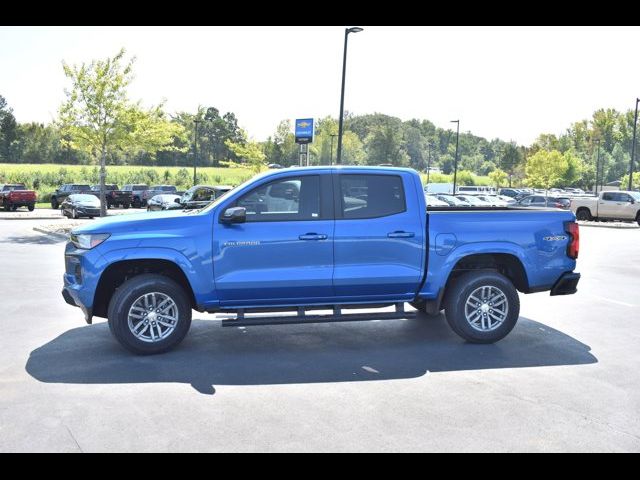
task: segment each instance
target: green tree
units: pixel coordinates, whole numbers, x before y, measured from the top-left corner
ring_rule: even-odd
[[[101,216],[106,216],[106,206],[104,185],[106,178],[106,161],[109,150],[126,144],[126,125],[128,101],[127,96],[127,88],[132,79],[132,67],[134,58],[123,64],[125,52],[122,48],[115,56],[104,60],[93,60],[89,64],[83,63],[79,66],[63,63],[64,74],[72,83],[71,90],[65,90],[67,98],[60,110],[60,123],[65,134],[73,147],[87,152],[100,162],[100,182]]]
[[[568,163],[566,158],[557,150],[547,150],[541,149],[528,158],[526,166],[526,176],[527,184],[533,187],[548,189],[557,185],[561,180],[568,168]]]
[[[12,160],[12,146],[18,135],[18,127],[12,110],[8,105],[6,99],[0,95],[0,161],[11,162]]]
[[[169,146],[172,136],[181,132],[180,127],[165,120],[160,107],[144,110],[137,104],[132,104],[127,97],[127,88],[132,80],[132,67],[134,59],[125,62],[125,52],[122,48],[115,56],[102,60],[94,60],[87,64],[73,65],[63,64],[64,73],[71,83],[71,88],[65,91],[67,99],[60,108],[59,122],[64,143],[89,155],[100,164],[100,183],[101,217],[106,215],[105,189],[107,156],[122,152],[126,154],[142,150],[154,151],[164,146]]]
[[[265,160],[266,156],[263,151],[259,143],[252,141],[246,140],[246,133],[241,132],[242,142],[234,142],[229,139],[226,140],[226,146],[236,157],[242,161],[247,162],[255,173],[258,173],[266,167]]]
[[[495,185],[498,190],[502,185],[504,185],[507,179],[507,173],[502,170],[498,168],[495,169],[495,170],[489,173],[489,177],[494,185]]]

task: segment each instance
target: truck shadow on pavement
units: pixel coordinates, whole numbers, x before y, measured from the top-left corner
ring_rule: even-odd
[[[420,377],[430,372],[436,372],[590,364],[597,363],[588,346],[565,334],[540,323],[521,317],[515,329],[505,339],[493,345],[467,344],[451,332],[442,315],[434,319],[419,315],[416,319],[289,326],[223,327],[216,321],[194,320],[189,335],[177,349],[162,355],[146,357],[135,356],[122,349],[111,336],[106,323],[72,329],[31,352],[25,370],[37,380],[48,383],[103,384],[178,382],[188,384],[203,394],[215,394],[215,385],[257,385],[371,381]]]

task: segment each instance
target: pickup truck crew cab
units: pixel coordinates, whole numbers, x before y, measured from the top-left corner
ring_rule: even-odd
[[[56,210],[60,208],[65,199],[71,195],[78,194],[90,194],[92,193],[90,185],[86,184],[64,184],[54,192],[51,196],[51,207]]]
[[[578,220],[619,220],[629,222],[636,221],[640,226],[640,192],[626,191],[603,191],[596,197],[575,197],[571,199],[571,209],[575,214]]]
[[[27,207],[29,211],[34,211],[37,196],[36,192],[32,190],[27,190],[24,184],[20,183],[21,184],[10,184],[0,185],[0,207],[4,209],[4,211],[14,211],[20,207]]]
[[[371,167],[307,167],[271,171],[252,179],[201,210],[174,211],[102,219],[74,230],[65,251],[64,297],[68,304],[81,307],[89,324],[93,316],[106,317],[116,339],[126,348],[138,354],[160,353],[177,345],[185,336],[191,324],[192,309],[203,312],[235,311],[240,319],[248,309],[265,310],[397,305],[408,302],[429,315],[445,310],[448,323],[457,334],[470,342],[493,343],[509,333],[519,317],[518,292],[551,291],[552,295],[574,294],[580,275],[574,272],[579,244],[578,227],[572,212],[556,210],[483,209],[444,207],[442,211],[428,210],[419,175],[411,169]]]

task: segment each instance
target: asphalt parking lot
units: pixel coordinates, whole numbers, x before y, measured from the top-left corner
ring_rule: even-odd
[[[159,357],[130,356],[112,339],[104,320],[87,327],[80,310],[67,306],[61,298],[64,242],[32,231],[42,220],[0,221],[0,296],[2,303],[0,346],[0,452],[29,451],[516,451],[640,451],[640,247],[640,228],[582,227],[579,270],[583,275],[578,294],[567,297],[549,297],[547,293],[522,296],[521,318],[513,333],[496,345],[469,345],[450,331],[443,317],[335,324],[222,328],[212,315],[195,314],[191,333],[178,349]]]

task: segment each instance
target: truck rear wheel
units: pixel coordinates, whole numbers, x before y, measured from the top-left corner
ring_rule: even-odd
[[[582,221],[588,221],[592,220],[592,216],[588,208],[579,208],[576,213],[576,219]]]
[[[497,272],[484,270],[466,273],[457,278],[446,294],[445,303],[446,319],[453,331],[467,341],[474,343],[493,343],[502,339],[514,328],[519,316],[519,300],[517,291],[510,280]]]
[[[110,302],[108,310],[108,321],[111,332],[121,345],[135,354],[144,355],[163,353],[177,346],[184,338],[190,328],[192,311],[189,297],[182,287],[166,276],[154,274],[143,274],[135,277],[127,281],[116,290]]]
[[[54,196],[51,200],[51,205],[52,209],[59,209],[59,205],[60,206],[56,198]]]

